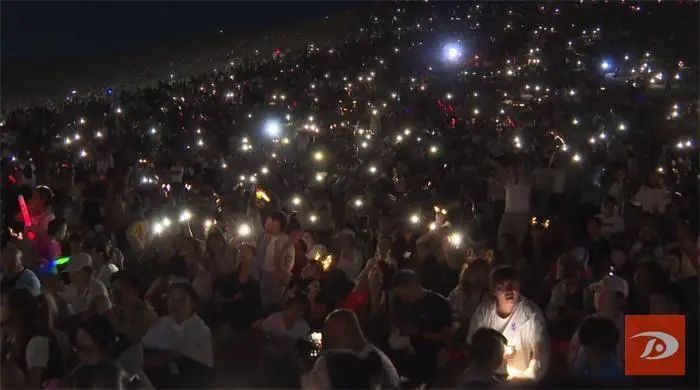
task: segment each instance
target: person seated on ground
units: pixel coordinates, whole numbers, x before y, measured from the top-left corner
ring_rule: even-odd
[[[323,347],[323,353],[316,361],[310,372],[302,378],[302,388],[309,389],[323,389],[332,388],[336,389],[357,388],[369,389],[386,388],[394,389],[400,386],[400,378],[393,364],[385,354],[366,340],[356,316],[352,311],[345,309],[338,309],[329,314],[325,322],[322,341]]]
[[[507,339],[509,351],[506,362],[499,367],[499,373],[513,378],[539,381],[545,374],[549,364],[549,340],[544,317],[538,307],[530,300],[520,295],[520,286],[516,271],[511,266],[500,266],[491,272],[491,288],[494,299],[490,300],[479,305],[472,316],[467,342],[471,343],[472,336],[477,329],[484,327],[495,329]]]
[[[117,333],[107,317],[100,315],[93,315],[86,320],[78,324],[74,339],[74,347],[77,353],[79,364],[67,377],[69,382],[74,378],[75,374],[83,366],[109,363],[118,365],[130,375],[137,376],[144,383],[149,384],[148,380],[143,372],[144,357],[141,344],[131,346],[123,335]]]
[[[291,292],[291,296],[287,297],[284,304],[284,309],[274,313],[252,325],[260,329],[267,334],[283,341],[288,341],[294,343],[300,340],[306,340],[309,336],[310,332],[310,328],[304,317],[308,303],[307,298],[303,293],[299,291]]]
[[[624,378],[623,370],[617,355],[617,348],[620,338],[620,334],[615,325],[610,319],[598,315],[594,315],[585,318],[581,323],[578,330],[578,334],[583,353],[575,368],[575,375],[590,384],[600,384],[605,385],[620,384]]]
[[[480,303],[488,298],[488,283],[489,265],[485,259],[477,259],[469,263],[465,264],[460,275],[459,283],[447,298],[454,313],[455,318],[463,332],[457,332],[462,334],[463,339],[466,335],[471,317],[474,312]]]
[[[392,285],[397,298],[391,314],[391,327],[392,331],[389,342],[393,350],[399,354],[400,360],[400,371],[418,383],[430,383],[435,379],[437,372],[437,360],[438,354],[442,348],[450,343],[452,334],[452,311],[448,302],[444,297],[432,291],[424,289],[420,282],[418,275],[410,270],[404,269],[398,271],[394,276]]]
[[[495,330],[490,328],[478,328],[472,336],[472,342],[470,346],[469,351],[471,361],[468,367],[462,374],[459,387],[464,389],[483,388],[501,388],[504,384],[498,377],[497,370],[503,363],[505,353],[506,354],[507,340],[502,334]]]
[[[22,250],[13,243],[7,243],[2,252],[0,260],[0,290],[3,291],[13,289],[24,289],[36,296],[40,294],[41,290],[41,284],[34,272],[24,266],[22,259],[23,255]]]
[[[110,294],[114,309],[109,312],[109,317],[116,330],[126,336],[130,344],[139,343],[147,332],[158,320],[158,316],[152,307],[142,299],[142,290],[138,278],[133,274],[126,271],[120,271],[111,275]]]
[[[624,232],[625,226],[623,217],[618,213],[617,202],[612,196],[608,196],[603,202],[601,208],[601,212],[594,217],[601,221],[601,234],[609,240],[613,238],[618,234]]]
[[[191,285],[184,283],[174,283],[168,288],[167,306],[169,314],[163,317],[150,328],[143,339],[146,372],[156,387],[175,387],[186,388],[205,387],[210,384],[212,368],[214,366],[212,340],[210,329],[196,313],[198,298],[197,293]]]
[[[220,280],[215,284],[214,289],[215,293],[214,300],[216,304],[215,308],[216,318],[229,321],[234,328],[243,330],[247,330],[250,326],[258,318],[261,302],[260,304],[259,287],[257,282],[252,276],[252,262],[255,250],[254,246],[249,243],[243,243],[239,245],[237,264],[237,268],[233,273],[231,277],[224,280]]]
[[[596,314],[611,320],[616,327],[619,334],[624,334],[624,314],[623,310],[629,293],[629,288],[627,282],[619,276],[613,275],[609,275],[588,287],[594,292],[594,301]],[[583,353],[577,328],[569,344],[567,355],[567,364],[572,372],[580,363]],[[621,363],[624,361],[624,344],[619,340],[617,348],[617,356]]]
[[[89,254],[81,252],[70,256],[70,261],[63,271],[69,275],[70,284],[64,287],[63,291],[59,291],[56,296],[65,302],[69,314],[82,318],[86,318],[93,314],[105,314],[111,308],[111,304],[106,287],[93,275],[92,260]]]
[[[568,255],[564,254],[557,261],[557,283],[552,290],[551,295],[546,310],[547,318],[551,336],[555,339],[562,340],[569,340],[573,334],[577,325],[585,314],[585,288],[583,274],[583,268],[579,262],[574,258]]]
[[[92,242],[85,246],[86,252],[91,256],[95,276],[105,287],[109,288],[111,275],[119,271],[119,267],[111,263],[110,259],[104,251],[104,246],[97,242]]]
[[[13,372],[19,374],[17,386],[29,388],[39,388],[48,381],[61,379],[65,372],[66,356],[61,348],[61,338],[65,334],[54,331],[49,299],[43,295],[35,296],[25,289],[11,289],[2,291],[0,317],[0,329],[2,333],[2,358],[3,374]]]

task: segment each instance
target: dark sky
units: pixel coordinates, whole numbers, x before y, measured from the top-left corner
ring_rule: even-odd
[[[261,29],[307,20],[317,19],[334,12],[358,6],[359,3],[335,2],[139,2],[15,2],[1,1],[0,5],[2,17],[2,63],[30,60],[81,57],[98,57],[145,47],[174,39],[189,38],[223,29],[227,32],[234,30]]]

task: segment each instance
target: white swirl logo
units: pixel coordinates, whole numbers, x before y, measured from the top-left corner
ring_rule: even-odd
[[[640,358],[648,360],[658,360],[667,358],[675,354],[679,348],[679,341],[674,337],[664,332],[652,331],[647,332],[643,332],[630,337],[630,339],[641,337],[650,337],[650,339],[647,343],[643,352],[640,356]],[[658,355],[654,356],[649,356],[655,351]]]

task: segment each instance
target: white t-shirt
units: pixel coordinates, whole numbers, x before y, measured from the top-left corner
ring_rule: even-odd
[[[359,250],[353,248],[350,256],[339,256],[337,263],[337,268],[341,269],[345,274],[347,279],[354,282],[356,278],[362,270],[363,265],[362,256]]]
[[[34,336],[28,341],[25,351],[25,355],[26,365],[28,369],[35,368],[47,368],[49,359],[50,351],[49,343],[50,341],[48,337],[42,336]]]
[[[509,184],[505,187],[506,191],[505,210],[507,212],[529,212],[530,208],[530,196],[531,188],[529,184],[523,183],[517,184]]]
[[[118,267],[116,265],[109,263],[104,263],[97,272],[95,276],[104,286],[110,286],[110,279],[111,275],[119,271]]]
[[[79,292],[75,285],[68,285],[62,295],[63,298],[66,302],[70,311],[74,314],[78,314],[87,311],[91,308],[91,304],[98,298],[102,298],[104,303],[97,308],[99,313],[105,313],[110,309],[111,305],[107,289],[103,283],[91,276],[88,286],[84,292]]]
[[[289,330],[285,325],[283,319],[283,310],[272,314],[263,320],[261,328],[265,332],[276,336],[293,340],[306,339],[310,333],[310,328],[307,322],[303,320],[296,322]]]
[[[273,272],[276,270],[275,265],[276,245],[277,241],[281,239],[283,235],[270,235],[268,243],[265,249],[265,256],[263,264],[262,269],[267,272]]]
[[[491,328],[500,332],[507,340],[507,345],[514,346],[516,350],[514,357],[507,364],[520,371],[526,371],[529,365],[534,364],[534,379],[540,379],[546,371],[549,363],[549,343],[545,320],[539,308],[533,302],[521,296],[519,301],[510,316],[502,319],[497,313],[495,300],[491,300],[481,303],[475,311],[471,319],[467,341],[471,343],[471,338],[475,331],[482,327]],[[505,365],[500,368],[500,372],[505,372]]]
[[[175,351],[189,358],[212,368],[214,363],[211,333],[209,328],[199,316],[195,313],[181,324],[177,324],[170,315],[162,317],[149,330],[143,338],[144,349],[148,350],[169,351]]]
[[[642,186],[633,199],[633,204],[640,206],[644,212],[652,214],[665,214],[667,205],[670,203],[664,188],[653,188],[646,186]]]

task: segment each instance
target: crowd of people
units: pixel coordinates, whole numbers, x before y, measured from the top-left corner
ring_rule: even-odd
[[[310,42],[306,50],[237,53],[238,59],[207,74],[166,76],[157,86],[70,93],[64,100],[3,114],[2,243],[1,280],[2,386],[6,388],[201,388],[210,387],[319,388],[698,387],[698,158],[693,133],[697,127],[697,42],[687,38],[698,4],[554,3],[542,4],[385,4],[369,9],[366,24],[348,33],[345,42]],[[684,314],[686,321],[686,375],[673,377],[625,377],[624,324],[626,314]],[[649,31],[649,23],[668,23],[673,14],[673,25]]]

